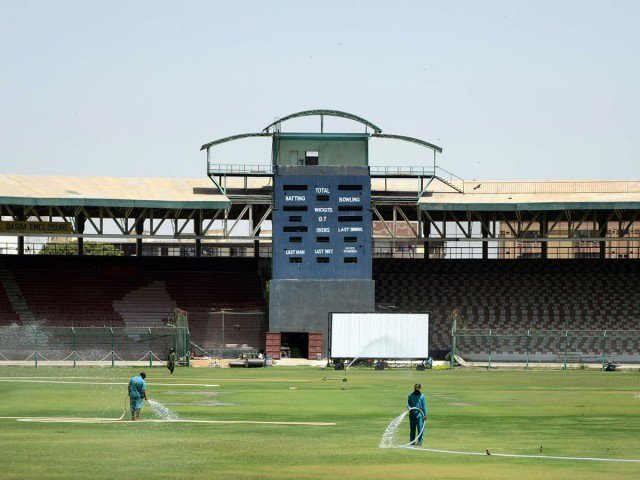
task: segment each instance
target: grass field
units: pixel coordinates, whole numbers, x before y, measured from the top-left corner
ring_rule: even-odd
[[[403,409],[412,384],[419,381],[424,385],[430,413],[425,447],[455,451],[554,456],[640,459],[640,372],[541,371],[478,371],[350,370],[345,383],[342,372],[308,367],[276,367],[268,369],[177,369],[173,377],[163,368],[146,369],[150,397],[168,406],[183,419],[336,423],[328,426],[235,423],[231,424],[129,422],[89,423],[42,423],[0,418],[0,479],[121,479],[144,478],[214,479],[253,478],[346,478],[549,479],[640,479],[640,463],[458,455],[401,449],[382,449],[378,446],[384,429]],[[117,418],[123,413],[127,380],[140,369],[1,368],[0,373],[0,417],[56,417]],[[145,419],[156,418],[147,405],[141,414]]]

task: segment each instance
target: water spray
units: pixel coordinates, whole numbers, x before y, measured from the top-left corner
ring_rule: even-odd
[[[345,382],[347,382],[348,381],[347,376],[347,371],[356,361],[359,357],[356,357],[345,367],[344,372],[344,377],[342,381]]]
[[[174,412],[161,403],[157,401],[151,399],[147,399],[147,401],[151,406],[154,411],[154,413],[164,420],[178,420],[178,415]]]
[[[407,414],[409,414],[411,410],[417,410],[424,418],[424,413],[419,407],[411,407],[399,415],[388,425],[383,434],[379,446],[381,448],[402,448],[414,446],[412,442],[399,445],[395,443],[395,438],[401,425]],[[423,421],[422,428],[415,438],[419,438],[424,432],[426,425],[426,421]]]
[[[343,382],[347,382],[347,371],[358,359],[365,358],[373,358],[378,360],[376,365],[384,363],[384,355],[378,355],[372,354],[375,350],[374,346],[379,345],[388,348],[391,346],[397,350],[398,345],[396,341],[388,336],[385,336],[374,339],[370,341],[359,350],[358,353],[344,369],[344,377]]]
[[[125,398],[125,402],[124,409],[122,415],[116,420],[123,420],[125,416],[127,413],[127,409],[128,403],[127,405],[127,400],[129,400],[129,396],[127,395]]]

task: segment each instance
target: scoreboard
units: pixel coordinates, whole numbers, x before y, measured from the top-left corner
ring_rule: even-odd
[[[372,259],[371,245],[372,241],[371,194],[371,182],[367,167],[325,167],[312,175],[301,174],[310,167],[280,167],[274,178],[273,247],[273,279],[371,279]]]

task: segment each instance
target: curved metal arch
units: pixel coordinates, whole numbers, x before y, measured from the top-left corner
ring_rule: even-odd
[[[439,153],[442,153],[443,149],[438,146],[417,138],[405,136],[389,134],[375,133],[371,137],[394,139],[403,141],[417,144],[431,149]]]
[[[268,132],[268,130],[280,123],[296,118],[308,116],[331,116],[349,119],[363,124],[372,129],[377,135],[383,131],[380,128],[371,122],[359,116],[345,112],[333,110],[316,109],[318,110],[310,110],[298,112],[281,118],[273,122],[263,129],[263,132]]]
[[[216,145],[245,138],[256,137],[262,137],[271,136],[271,133],[258,132],[260,133],[254,133],[240,134],[227,137],[216,140],[202,145],[200,150],[204,150]]]

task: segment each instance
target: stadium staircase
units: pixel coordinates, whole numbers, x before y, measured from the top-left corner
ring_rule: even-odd
[[[0,295],[0,322],[3,324],[15,323],[18,319],[22,325],[32,325],[36,323],[36,318],[29,308],[24,298],[21,290],[13,275],[12,271],[0,259],[0,281],[4,295]],[[5,297],[9,304],[8,306],[6,302]]]
[[[453,183],[446,180],[440,176],[436,175],[433,177],[453,190],[458,192],[459,193],[464,193],[463,189],[462,189]]]

